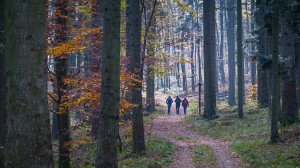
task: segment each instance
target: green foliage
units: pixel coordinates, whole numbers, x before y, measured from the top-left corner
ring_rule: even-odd
[[[245,117],[242,121],[237,119],[237,111],[236,107],[231,108],[224,102],[218,103],[218,110],[219,118],[208,122],[198,117],[198,111],[194,111],[192,115],[185,117],[185,120],[191,125],[192,129],[199,133],[199,134],[226,140],[230,142],[230,147],[240,155],[246,167],[296,167],[300,165],[300,159],[299,161],[300,151],[299,137],[300,135],[300,124],[296,123],[292,126],[281,128],[279,130],[282,142],[275,145],[269,143],[270,126],[269,121],[268,109],[259,109],[257,101],[249,101],[244,105]],[[196,102],[191,102],[192,104]]]
[[[215,167],[217,162],[212,149],[209,146],[203,145],[199,146],[197,146],[193,149],[194,155],[193,160],[195,164],[198,167]]]

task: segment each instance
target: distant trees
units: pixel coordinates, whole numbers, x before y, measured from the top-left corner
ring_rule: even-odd
[[[120,12],[121,4],[120,0],[105,0],[102,1],[104,9],[103,40],[103,52],[101,72],[102,72],[101,79],[101,96],[99,121],[98,144],[96,163],[96,168],[118,168],[118,161],[117,157],[118,153],[118,139],[119,128],[118,124],[119,120],[120,98]]]
[[[203,3],[203,25],[204,31],[203,29],[204,41],[204,95],[204,113],[203,117],[208,119],[213,118],[216,113],[216,47],[216,37],[215,33],[216,29],[215,0],[204,0]]]
[[[51,138],[49,113],[48,109],[47,90],[46,49],[46,1],[41,1],[29,0],[25,2],[21,0],[5,0],[5,31],[6,41],[5,57],[4,62],[7,74],[7,87],[6,102],[7,116],[6,128],[5,145],[5,167],[30,167],[34,168],[43,167],[49,168],[53,167],[52,147]]]
[[[143,78],[143,68],[141,62],[141,4],[141,0],[127,0],[126,19],[126,54],[130,61],[128,69],[131,74],[135,74],[137,79],[142,80]],[[137,106],[132,110],[132,123],[133,121],[132,129],[133,151],[135,153],[139,153],[145,151],[144,127],[143,119],[142,98],[142,83],[137,81],[132,80],[135,86],[130,89],[130,98],[132,103]]]

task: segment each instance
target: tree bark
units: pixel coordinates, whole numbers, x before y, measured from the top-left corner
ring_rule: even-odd
[[[153,24],[149,29],[148,43],[147,50],[147,58],[146,81],[146,109],[148,113],[151,113],[155,111],[155,83],[154,78],[155,74],[153,67],[155,64],[155,44],[156,24],[156,20],[157,19],[153,18]]]
[[[258,59],[257,72],[257,84],[258,100],[260,107],[268,107],[269,101],[269,94],[268,85],[269,87],[268,79],[268,75],[267,70],[263,69],[262,67],[263,61],[262,57],[266,56],[267,54],[267,40],[266,42],[267,37],[266,30],[264,27],[264,16],[266,11],[265,6],[265,0],[263,0],[259,3],[257,3],[256,23],[259,28],[258,31],[258,36],[257,49],[258,53],[257,55]]]
[[[293,33],[287,22],[285,17],[284,16],[281,20],[281,41],[282,43],[280,49],[281,47],[281,54],[280,52],[281,57],[285,59],[289,59],[290,61],[289,67],[285,66],[286,69],[283,70],[287,73],[285,73],[282,79],[282,112],[280,116],[280,120],[282,124],[289,124],[293,123],[296,118],[297,120],[298,114],[297,100],[296,91],[296,81],[295,77],[296,73],[295,68],[295,40],[296,34]]]
[[[236,17],[235,10],[235,0],[228,0],[226,4],[228,18],[227,27],[228,55],[228,64],[229,84],[229,88],[228,103],[231,107],[232,106],[236,104],[235,95],[235,78],[236,74],[235,65],[235,24]]]
[[[7,115],[5,143],[5,167],[25,167],[38,168],[42,167],[49,168],[53,167],[52,148],[50,126],[50,120],[48,108],[47,90],[46,47],[46,1],[41,1],[29,0],[25,1],[21,0],[5,0],[5,36],[10,38],[6,39],[5,61],[7,78],[7,90],[6,103]]]
[[[220,43],[219,60],[218,59],[219,66],[220,82],[223,84],[227,83],[226,82],[224,68],[224,21],[223,23],[224,19],[224,6],[225,2],[224,0],[220,0],[220,15],[219,13],[220,21]]]
[[[56,110],[55,114],[57,118],[58,129],[59,133],[59,162],[58,164],[59,168],[67,168],[71,167],[70,162],[70,133],[69,116],[69,112],[68,107],[63,107],[63,104],[68,101],[66,93],[68,87],[64,80],[67,78],[67,65],[68,67],[67,59],[67,55],[61,55],[54,58],[55,64],[56,85],[54,93],[57,95]],[[60,45],[68,40],[67,36],[68,22],[67,18],[68,14],[67,8],[69,4],[69,0],[55,0],[54,4],[55,12],[61,14],[56,16],[56,26],[60,28],[55,29],[55,44]]]
[[[255,13],[254,15],[255,11],[255,0],[251,0],[251,35],[253,35],[255,30]],[[256,73],[257,66],[256,68],[256,63],[255,61],[251,61],[251,81],[252,85],[256,85],[256,74],[257,72]],[[251,53],[252,55],[255,51],[255,43],[253,42],[252,41],[250,45],[251,49],[250,47],[251,51]]]
[[[204,0],[203,3],[203,17],[204,33],[203,31],[204,37],[204,72],[205,70],[204,77],[204,113],[203,117],[206,118],[210,119],[216,115],[216,31],[215,4],[215,0]]]
[[[237,66],[238,84],[238,118],[242,119],[243,117],[243,113],[244,95],[244,65],[243,46],[243,32],[242,13],[242,0],[237,0]]]
[[[278,1],[275,1],[273,5],[272,18],[272,72],[273,76],[272,81],[273,86],[272,91],[272,97],[271,118],[271,131],[270,142],[272,143],[276,143],[279,141],[278,124],[278,115],[280,111],[280,86],[279,65],[279,16],[279,12],[278,10],[279,6]]]
[[[142,80],[143,78],[142,72],[143,72],[141,64],[141,0],[127,0],[126,19],[127,17],[126,28],[126,54],[130,61],[129,71],[132,73],[137,75],[138,79]],[[140,153],[145,151],[144,125],[143,122],[142,99],[142,82],[135,82],[135,87],[131,88],[131,102],[138,106],[132,110],[132,118],[133,124],[132,128],[133,144],[133,153]]]
[[[98,143],[96,163],[96,168],[118,168],[118,161],[117,157],[118,153],[119,128],[118,124],[119,120],[120,98],[120,10],[121,6],[120,0],[104,0],[103,3],[104,10],[103,39],[103,49],[101,81],[101,92],[100,113],[99,117],[100,121],[99,124]]]
[[[0,168],[4,168],[4,149],[5,129],[5,121],[6,123],[5,116],[6,112],[5,107],[6,89],[7,90],[6,86],[5,71],[4,55],[5,37],[5,29],[4,31],[5,25],[5,19],[1,19],[0,22],[0,82],[1,80],[0,85]],[[0,0],[0,18],[4,18],[5,17],[5,13],[4,0]]]

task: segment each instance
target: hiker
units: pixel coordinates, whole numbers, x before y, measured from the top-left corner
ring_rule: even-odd
[[[178,114],[179,116],[180,105],[182,101],[178,96],[177,96],[175,100],[176,106],[176,114]]]
[[[168,108],[168,114],[170,114],[171,108],[173,101],[171,97],[172,96],[169,96],[166,101]]]
[[[186,116],[187,108],[189,105],[189,103],[187,99],[185,97],[183,101],[182,100],[182,105],[184,109],[184,113]]]

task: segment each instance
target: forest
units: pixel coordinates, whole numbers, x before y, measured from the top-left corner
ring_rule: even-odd
[[[256,167],[279,168],[300,168],[300,120],[299,116],[300,98],[300,0],[0,0],[0,168],[173,168],[252,168]]]

